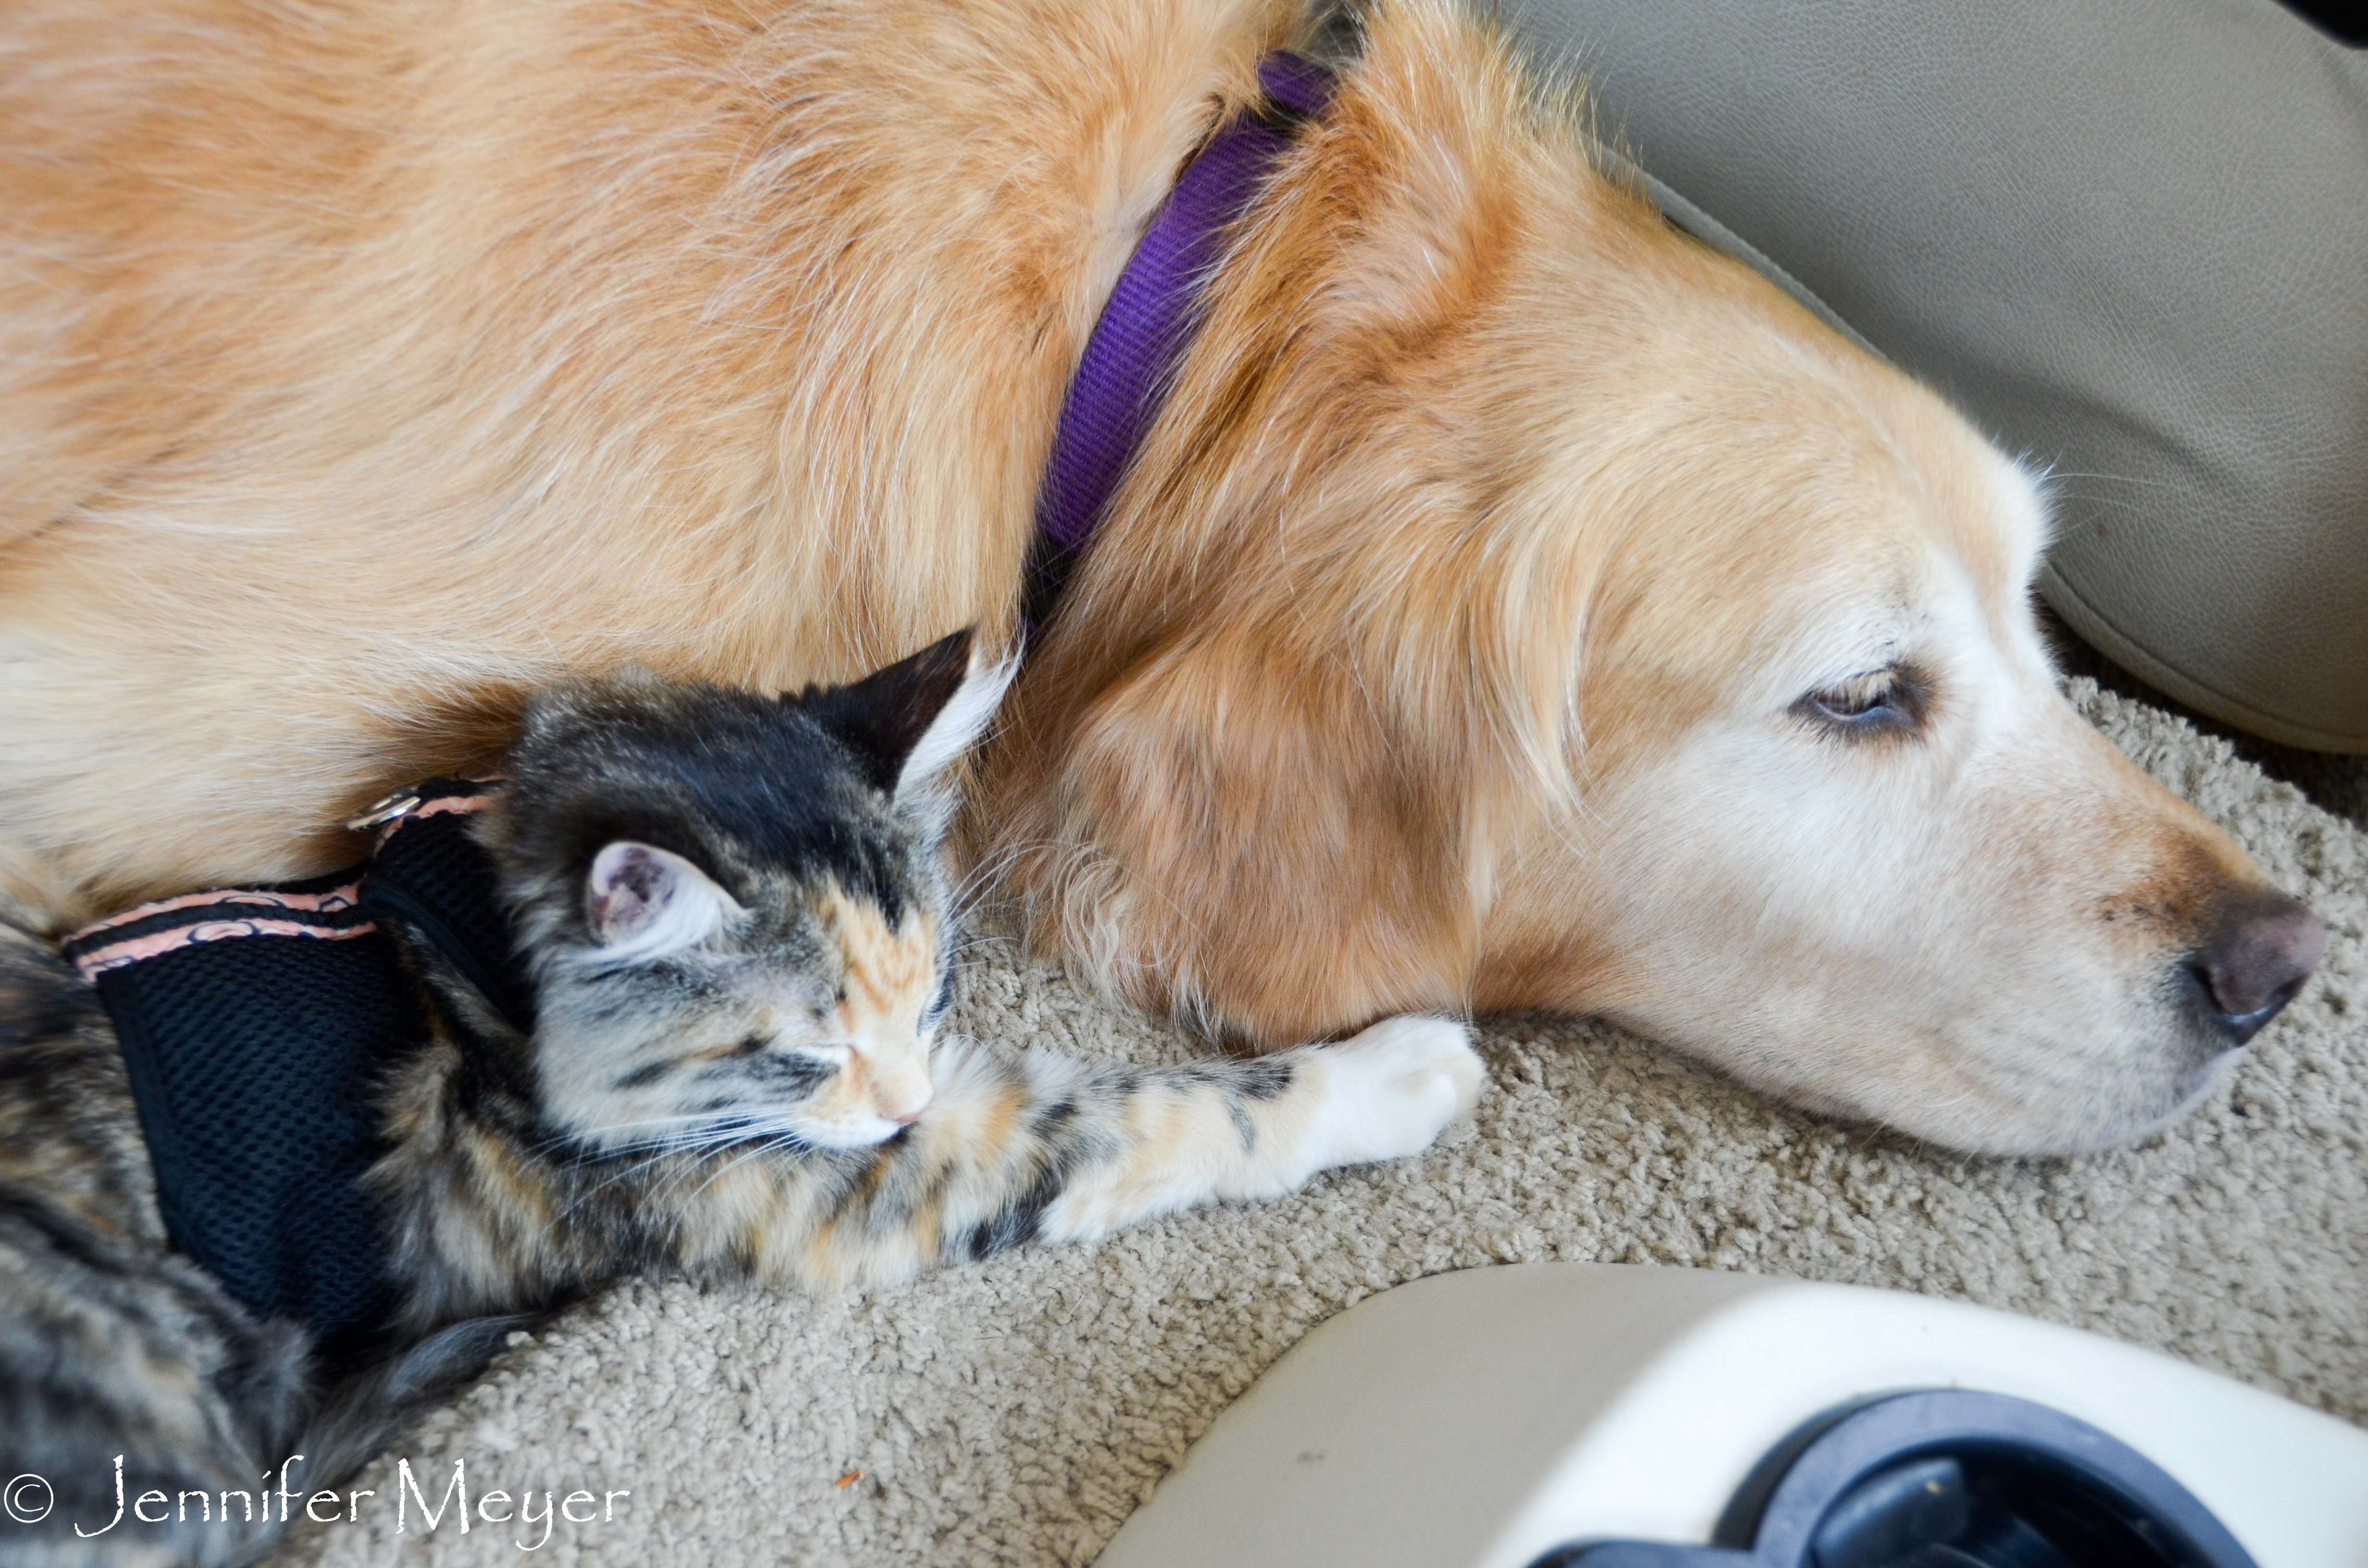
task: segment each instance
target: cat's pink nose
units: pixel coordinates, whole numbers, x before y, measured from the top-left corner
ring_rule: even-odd
[[[921,1117],[933,1096],[929,1091],[924,1091],[919,1096],[902,1108],[882,1108],[882,1115],[900,1127],[910,1125]]]

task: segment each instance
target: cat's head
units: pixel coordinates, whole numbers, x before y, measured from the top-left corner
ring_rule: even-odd
[[[555,1131],[604,1151],[706,1147],[774,1138],[828,1149],[867,1146],[892,1137],[929,1102],[931,1045],[950,980],[954,916],[939,850],[952,802],[948,772],[991,720],[1011,669],[977,661],[966,631],[856,683],[771,698],[637,675],[558,686],[536,698],[508,763],[510,784],[477,830],[496,860],[538,995],[532,1065],[543,1115]]]

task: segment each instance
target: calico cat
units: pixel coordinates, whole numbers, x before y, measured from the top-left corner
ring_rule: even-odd
[[[122,1453],[127,1487],[222,1492],[302,1450],[313,1486],[365,1461],[407,1412],[471,1374],[517,1320],[638,1270],[826,1289],[877,1286],[1037,1240],[1073,1242],[1193,1203],[1282,1195],[1324,1168],[1418,1153],[1475,1100],[1482,1069],[1461,1024],[1425,1017],[1387,1020],[1344,1042],[1162,1068],[1103,1065],[941,1036],[956,946],[956,906],[940,858],[953,765],[992,716],[1008,668],[977,666],[962,633],[859,683],[776,699],[632,676],[561,686],[540,696],[470,831],[492,859],[528,994],[521,1010],[446,946],[396,926],[427,1028],[378,1080],[379,1156],[362,1179],[383,1225],[393,1358],[324,1392],[313,1388],[304,1331],[259,1317],[169,1247],[118,1042],[93,992],[45,946],[0,926],[0,1453],[59,1488],[47,1526],[0,1521],[0,1559],[110,1562],[135,1549],[209,1563],[245,1556],[268,1529],[177,1522],[84,1541],[64,1528],[109,1517]]]

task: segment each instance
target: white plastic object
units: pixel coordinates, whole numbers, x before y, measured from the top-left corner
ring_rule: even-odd
[[[1097,1568],[1208,1568],[1216,1564],[1287,1563],[1308,1568],[1525,1568],[1544,1551],[1577,1539],[1621,1539],[1707,1545],[1720,1514],[1759,1460],[1813,1417],[1873,1394],[1942,1387],[2030,1399],[2094,1426],[2151,1459],[2216,1515],[2261,1568],[2368,1568],[2368,1434],[2300,1405],[2162,1356],[2086,1333],[1975,1307],[1892,1291],[1679,1268],[1547,1263],[1491,1267],[1425,1278],[1372,1298],[1316,1329],[1226,1411],[1103,1552]]]

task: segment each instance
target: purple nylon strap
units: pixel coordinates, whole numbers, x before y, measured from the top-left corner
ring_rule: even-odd
[[[1198,324],[1201,294],[1220,257],[1226,232],[1254,200],[1273,161],[1289,145],[1300,121],[1319,115],[1330,97],[1335,79],[1324,66],[1280,51],[1262,59],[1258,73],[1269,103],[1223,126],[1187,166],[1127,263],[1089,338],[1063,406],[1037,506],[1038,539],[1027,598],[1027,631],[1031,642],[1040,631],[1076,556],[1089,541],[1167,391],[1172,373]]]

